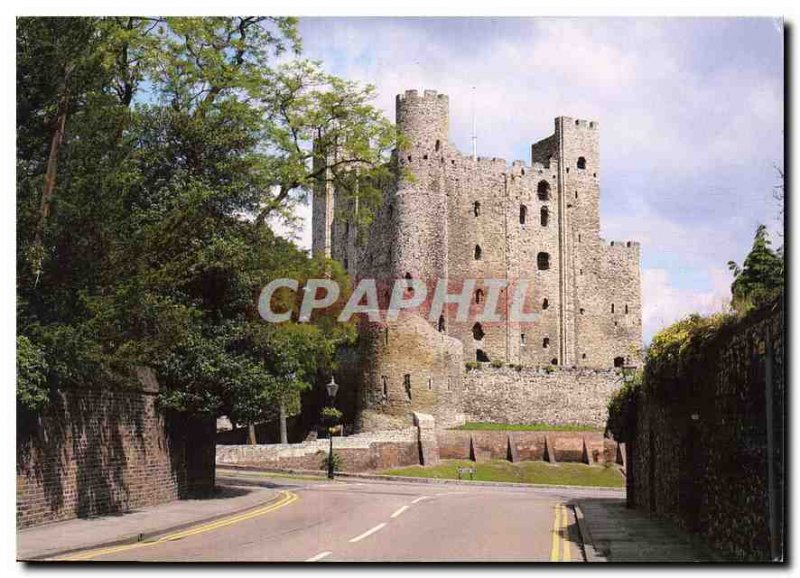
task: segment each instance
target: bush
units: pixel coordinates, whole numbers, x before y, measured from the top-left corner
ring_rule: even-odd
[[[320,465],[320,469],[327,472],[329,465],[329,459],[333,460],[333,469],[335,473],[341,470],[341,458],[336,452],[330,453],[330,458],[328,454],[324,454],[321,461]]]
[[[480,369],[480,364],[476,361],[470,361],[465,363],[465,366],[467,370]]]
[[[339,424],[343,416],[342,412],[334,407],[324,407],[321,411],[321,420],[323,425],[328,428],[331,428]]]
[[[26,410],[35,412],[40,410],[49,402],[48,371],[48,365],[43,351],[36,346],[26,336],[17,336],[17,373],[16,394],[18,403]]]
[[[635,437],[638,403],[642,381],[641,373],[637,373],[634,378],[624,384],[614,395],[608,403],[608,417],[606,431],[612,435],[617,442],[628,443]]]
[[[500,360],[492,360],[491,362],[491,366],[494,368],[502,368],[504,364],[504,362]]]

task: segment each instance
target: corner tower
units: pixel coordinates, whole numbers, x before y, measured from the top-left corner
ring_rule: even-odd
[[[444,176],[444,164],[445,152],[448,148],[449,124],[449,97],[427,89],[421,96],[416,90],[410,90],[396,98],[396,122],[401,144],[397,152],[400,171],[393,201],[395,222],[392,227],[394,232],[393,255],[390,274],[396,277],[409,277],[422,280],[430,285],[438,278],[447,278],[447,249],[448,243],[447,198]]]

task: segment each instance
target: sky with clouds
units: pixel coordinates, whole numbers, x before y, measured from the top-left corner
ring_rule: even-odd
[[[463,151],[470,152],[473,107],[477,118],[478,154],[530,161],[529,144],[553,133],[553,118],[563,115],[600,121],[601,131],[601,228],[605,239],[641,241],[644,341],[660,328],[691,312],[709,313],[721,309],[729,298],[731,277],[725,263],[745,257],[758,223],[767,223],[778,246],[782,229],[772,191],[779,180],[774,165],[783,166],[784,68],[782,22],[770,19],[712,19],[304,18],[299,21],[305,57],[320,59],[329,72],[377,86],[377,104],[393,120],[395,95],[407,89],[434,89],[450,95],[452,141]],[[310,246],[310,207],[304,208],[300,244]]]

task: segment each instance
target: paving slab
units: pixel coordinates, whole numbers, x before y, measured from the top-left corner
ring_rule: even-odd
[[[726,561],[713,551],[697,536],[693,536],[681,530],[671,522],[649,517],[646,513],[626,508],[624,498],[590,498],[575,500],[575,504],[579,509],[583,518],[583,525],[591,541],[586,547],[596,554],[596,561],[617,562],[721,562]]]
[[[18,530],[17,535],[17,559],[21,561],[42,559],[77,550],[114,544],[136,541],[141,534],[143,539],[195,524],[254,508],[275,498],[279,490],[271,488],[249,486],[223,485],[213,498],[180,500],[123,513],[89,518],[74,519]]]

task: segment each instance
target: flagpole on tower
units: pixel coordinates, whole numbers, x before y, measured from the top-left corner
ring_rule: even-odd
[[[477,160],[477,138],[476,125],[475,102],[475,85],[472,88],[472,155],[473,161]]]

